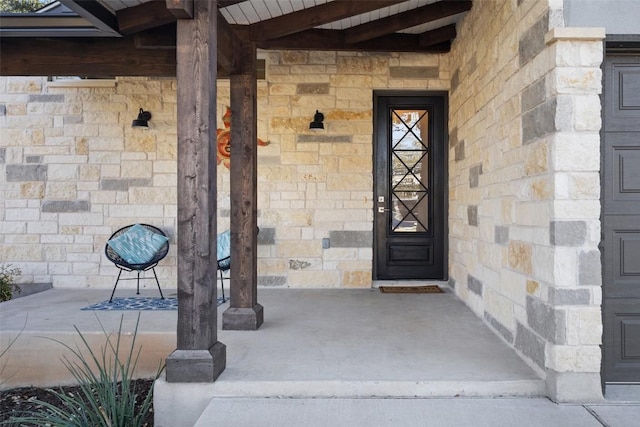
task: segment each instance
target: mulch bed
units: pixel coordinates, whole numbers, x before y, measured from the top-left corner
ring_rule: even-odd
[[[31,387],[24,387],[0,391],[0,423],[8,420],[13,416],[35,411],[42,410],[41,406],[35,402],[37,400],[53,404],[59,403],[58,399],[45,388]],[[140,379],[134,381],[139,396],[146,396],[147,392],[153,387],[154,380],[150,379]],[[75,393],[79,390],[79,386],[64,386],[60,387],[51,387],[51,389],[64,392],[66,394]],[[143,426],[152,427],[154,424],[153,415],[153,405],[144,422]]]

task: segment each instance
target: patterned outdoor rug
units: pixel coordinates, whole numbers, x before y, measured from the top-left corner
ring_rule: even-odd
[[[178,306],[177,298],[165,298],[164,300],[157,297],[115,297],[111,303],[108,300],[103,302],[97,303],[83,308],[80,310],[139,310],[177,310]],[[224,303],[222,297],[218,297],[218,306]]]
[[[379,288],[381,293],[443,293],[445,292],[436,285],[428,285],[426,286],[380,286]]]

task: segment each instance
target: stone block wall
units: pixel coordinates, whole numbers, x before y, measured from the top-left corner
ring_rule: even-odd
[[[373,230],[373,90],[448,90],[450,77],[448,55],[390,53],[386,54],[360,54],[343,52],[278,51],[267,53],[267,79],[258,83],[258,138],[269,141],[269,146],[258,146],[258,219],[261,244],[258,249],[258,284],[262,286],[370,288],[372,284]],[[229,169],[219,166],[219,206],[228,217]],[[228,83],[220,82],[219,87],[218,112],[223,111],[228,103]],[[316,109],[324,114],[325,131],[309,131]]]
[[[22,269],[21,282],[50,282],[57,287],[112,287],[118,270],[104,256],[104,243],[115,230],[134,221],[148,223],[161,227],[175,241],[176,220],[177,144],[175,121],[176,113],[175,80],[124,79],[97,87],[56,87],[49,85],[46,78],[4,77],[0,80],[0,150],[3,154],[0,160],[0,262],[14,264]],[[175,286],[175,245],[167,257],[156,269],[164,285]],[[133,129],[131,123],[138,115],[139,107],[152,112],[152,126],[149,130]]]
[[[600,239],[599,165],[600,93],[602,42],[594,32],[562,28],[562,2],[527,0],[490,0],[477,2],[458,28],[458,36],[452,48],[452,86],[450,94],[450,148],[449,179],[450,277],[456,293],[537,371],[547,378],[550,397],[560,400],[591,400],[600,397],[601,282],[598,243]]]
[[[117,228],[135,222],[146,222],[163,228],[176,242],[176,83],[174,79],[119,78],[109,87],[52,87],[45,78],[1,77],[0,82],[0,261],[17,265],[23,270],[22,282],[51,282],[57,287],[111,287],[118,271],[104,256],[105,241]],[[448,90],[451,75],[448,55],[384,54],[361,54],[330,52],[268,52],[267,57],[267,79],[258,83],[258,137],[270,144],[258,147],[259,285],[286,287],[370,287],[372,283],[373,170],[372,125],[373,91],[393,89],[414,90]],[[218,166],[218,230],[229,228],[229,170],[222,162]],[[176,245],[157,269],[163,286],[174,288],[176,279]],[[217,109],[218,127],[224,129],[222,117],[229,103],[229,82],[219,81]],[[148,131],[130,127],[140,107],[153,114]],[[325,131],[313,132],[308,128],[317,109],[325,115]],[[135,281],[121,286],[135,286]]]

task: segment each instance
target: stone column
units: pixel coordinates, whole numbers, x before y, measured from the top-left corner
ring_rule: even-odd
[[[549,50],[553,67],[546,83],[550,99],[555,99],[555,131],[550,146],[550,158],[554,182],[554,194],[550,218],[550,244],[553,250],[553,282],[549,288],[546,302],[527,298],[527,312],[530,327],[547,340],[545,367],[548,395],[552,400],[564,402],[601,401],[601,345],[602,329],[601,304],[602,297],[599,244],[600,240],[600,164],[601,92],[604,28],[568,28],[558,27],[547,33],[545,40]]]

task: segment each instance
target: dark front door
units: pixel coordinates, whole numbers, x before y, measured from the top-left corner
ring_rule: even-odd
[[[603,297],[604,327],[603,339],[604,349],[603,353],[604,381],[610,383],[621,383],[640,382],[640,56],[607,56],[604,69],[604,121],[603,125],[602,202]]]
[[[445,198],[445,143],[446,121],[445,109],[446,95],[412,94],[395,94],[375,93],[374,98],[374,126],[375,130],[374,159],[375,172],[374,195],[374,278],[379,279],[446,279],[445,239],[446,235]]]

